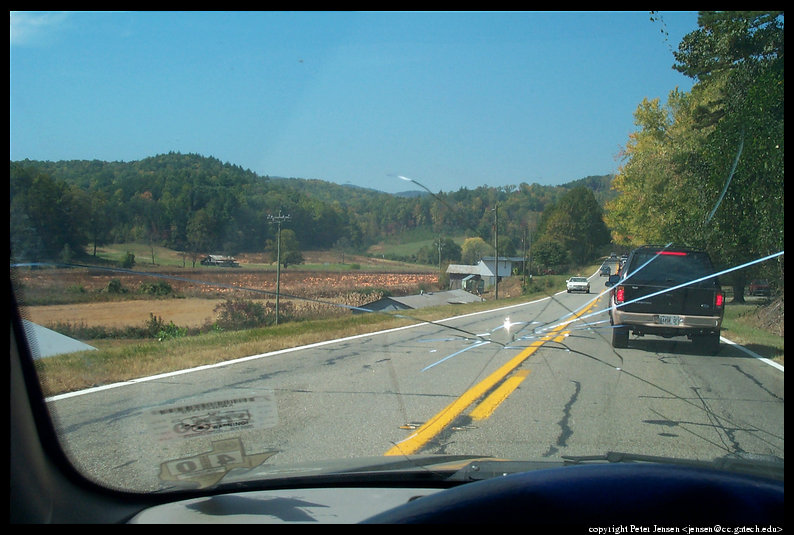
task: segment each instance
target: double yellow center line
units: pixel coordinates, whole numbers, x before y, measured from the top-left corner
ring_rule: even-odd
[[[400,455],[409,455],[416,452],[445,429],[448,425],[471,405],[483,396],[523,363],[528,357],[549,340],[562,341],[568,332],[563,330],[570,322],[587,312],[595,303],[595,301],[587,307],[573,315],[571,319],[551,330],[550,334],[534,342],[479,383],[471,388],[440,412],[431,418],[420,427],[410,436],[398,443],[386,452],[385,456]],[[524,379],[529,374],[529,370],[524,370],[507,380],[477,407],[471,414],[472,418],[477,419],[487,418],[493,411]]]

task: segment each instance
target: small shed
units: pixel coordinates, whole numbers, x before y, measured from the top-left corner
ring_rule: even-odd
[[[476,265],[472,265],[450,264],[447,268],[446,272],[449,278],[449,286],[451,290],[461,289],[465,290],[473,284],[479,288],[479,281],[483,281],[493,275],[489,272],[484,264],[481,263]]]
[[[200,261],[202,265],[212,266],[231,267],[238,267],[239,265],[235,258],[230,256],[218,255],[208,255]]]

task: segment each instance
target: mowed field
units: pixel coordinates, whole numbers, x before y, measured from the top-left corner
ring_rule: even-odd
[[[121,302],[83,303],[64,305],[32,306],[25,309],[26,319],[43,326],[53,326],[66,321],[73,325],[83,325],[91,327],[100,326],[111,328],[123,328],[129,326],[140,326],[149,320],[151,315],[162,318],[166,323],[171,322],[180,327],[200,327],[207,323],[211,323],[215,317],[214,308],[224,300],[194,298],[180,299],[134,300]]]

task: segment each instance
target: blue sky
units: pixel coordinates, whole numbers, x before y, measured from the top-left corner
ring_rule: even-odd
[[[321,179],[395,192],[410,189],[397,175],[413,178],[434,192],[525,183],[561,184],[587,176],[617,172],[620,152],[634,128],[633,113],[644,97],[665,99],[672,89],[691,90],[692,80],[673,70],[673,53],[684,34],[697,29],[697,12],[660,12],[662,21],[652,21],[647,11],[617,12],[12,12],[10,58],[10,159],[132,161],[172,151],[211,156],[264,175]]]

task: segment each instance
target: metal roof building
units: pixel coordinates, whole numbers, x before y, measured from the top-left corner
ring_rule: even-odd
[[[398,310],[415,309],[433,306],[479,302],[484,300],[480,297],[463,290],[448,290],[450,291],[430,292],[414,295],[399,297],[385,297],[371,303],[364,305],[360,308],[372,311],[391,311]],[[354,310],[354,312],[364,312],[359,310]]]

